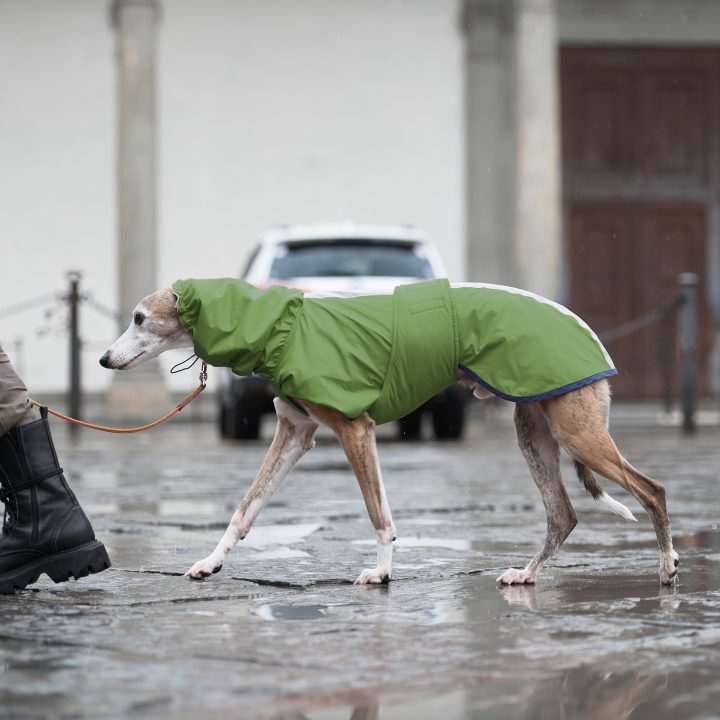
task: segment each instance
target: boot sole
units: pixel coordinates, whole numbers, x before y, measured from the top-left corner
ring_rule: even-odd
[[[100,572],[112,566],[105,548],[101,542],[95,540],[78,547],[39,559],[0,576],[0,594],[12,594],[17,590],[22,590],[28,585],[36,582],[40,575],[46,574],[56,583],[64,582],[72,578],[76,579]]]

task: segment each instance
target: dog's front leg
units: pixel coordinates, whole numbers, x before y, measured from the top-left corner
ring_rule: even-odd
[[[336,410],[304,402],[312,416],[333,430],[342,447],[358,481],[370,519],[377,533],[377,567],[370,569],[365,569],[356,580],[354,584],[378,584],[387,582],[391,579],[393,543],[396,538],[396,533],[382,480],[375,439],[375,423],[367,413],[354,420],[349,420]]]
[[[222,567],[225,558],[235,545],[246,536],[258,514],[277,488],[301,457],[314,446],[314,437],[318,424],[300,413],[281,400],[276,398],[274,402],[278,420],[276,431],[272,444],[254,481],[234,514],[221,540],[211,554],[206,559],[196,562],[185,574],[194,579],[201,579],[219,571]]]

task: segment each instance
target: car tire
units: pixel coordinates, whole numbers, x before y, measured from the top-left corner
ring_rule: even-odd
[[[222,437],[230,439],[259,439],[260,435],[260,423],[261,415],[257,412],[242,411],[238,409],[221,406],[220,411],[220,433]]]
[[[419,441],[421,438],[422,414],[422,410],[417,410],[398,420],[398,439],[402,441]]]
[[[462,438],[464,429],[465,415],[465,409],[463,401],[454,402],[452,398],[448,398],[449,401],[438,403],[433,410],[432,417],[433,429],[435,438],[439,440],[456,440]]]

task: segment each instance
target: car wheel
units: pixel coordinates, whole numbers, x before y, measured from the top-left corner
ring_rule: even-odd
[[[221,407],[220,412],[220,432],[222,437],[232,439],[258,439],[260,435],[260,413],[232,408]]]
[[[221,405],[219,408],[219,415],[218,413],[220,435],[224,438],[232,438],[232,419],[230,415],[231,410]]]
[[[398,438],[403,441],[417,441],[421,439],[422,412],[419,409],[398,420]]]
[[[463,402],[446,402],[444,403],[438,403],[434,409],[432,418],[434,434],[436,439],[460,439],[463,435],[465,416],[465,409]]]

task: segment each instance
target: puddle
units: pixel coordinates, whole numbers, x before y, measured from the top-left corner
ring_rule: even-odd
[[[260,559],[265,560],[290,559],[297,558],[304,558],[311,557],[309,553],[301,550],[282,547],[276,550],[262,551],[257,551],[252,555],[252,559],[256,560]]]
[[[363,609],[361,605],[354,603],[338,603],[330,605],[314,604],[295,605],[285,604],[266,604],[259,607],[256,614],[265,620],[278,621],[290,620],[301,621],[327,619],[330,614],[334,613],[345,614],[344,609],[349,609],[351,616],[355,614],[356,609]]]
[[[676,720],[680,718],[717,718],[716,712],[706,712],[718,695],[718,683],[710,680],[712,673],[705,678],[683,672],[651,672],[599,670],[584,665],[563,671],[531,671],[524,674],[521,690],[507,679],[492,677],[491,673],[460,689],[439,691],[429,695],[420,688],[412,696],[378,697],[367,696],[363,704],[345,705],[329,708],[303,709],[301,717],[311,720],[411,720],[415,718],[487,718],[494,720],[549,718],[612,720],[631,717],[635,720]]]
[[[157,512],[160,517],[181,516],[186,518],[200,515],[205,516],[213,516],[218,514],[218,507],[217,503],[205,500],[201,500],[194,498],[174,498],[170,499],[163,499],[157,503]]]
[[[167,478],[173,478],[173,479],[185,477],[188,473],[187,469],[181,468],[174,468],[162,468],[159,472],[160,477]]]
[[[312,620],[324,618],[328,609],[326,605],[303,605],[297,606],[289,605],[269,604],[258,607],[257,614],[262,618],[268,620]]]
[[[243,546],[247,546],[253,548],[263,548],[273,545],[291,545],[302,542],[309,536],[320,528],[320,524],[309,524],[258,525],[253,527],[252,531],[248,535],[242,542]]]
[[[464,710],[467,704],[468,691],[462,690],[435,697],[425,698],[393,704],[383,703],[382,706],[375,704],[370,704],[362,706],[312,710],[303,712],[302,717],[311,720],[411,720],[415,718],[462,718],[467,716]]]
[[[720,531],[717,525],[712,525],[710,529],[704,529],[680,535],[675,541],[675,545],[679,548],[686,549],[720,550]]]
[[[395,541],[394,545],[396,549],[432,547],[461,551],[466,551],[471,549],[471,544],[470,540],[449,538],[433,538],[405,537],[401,536]],[[352,544],[359,545],[375,545],[376,540],[355,540]]]

